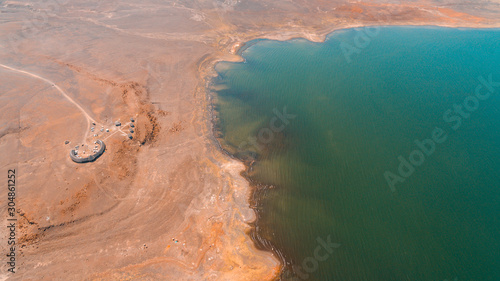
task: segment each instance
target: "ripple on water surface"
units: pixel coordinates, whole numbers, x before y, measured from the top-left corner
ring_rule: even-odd
[[[323,44],[297,40],[283,42],[262,40],[242,52],[245,63],[219,63],[216,68],[220,76],[215,81],[217,96],[218,128],[222,134],[222,143],[230,152],[253,165],[249,175],[252,180],[273,187],[258,191],[258,235],[279,249],[289,264],[282,276],[284,280],[500,280],[500,199],[500,145],[500,86],[494,82],[500,80],[500,30],[396,27],[383,27],[377,32],[351,29],[331,34]],[[356,40],[362,35],[369,39],[362,44]],[[489,74],[494,83],[488,86]]]

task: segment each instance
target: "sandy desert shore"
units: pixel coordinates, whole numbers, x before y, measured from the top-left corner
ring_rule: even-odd
[[[491,1],[370,1],[364,2],[311,0],[269,1],[206,0],[180,1],[117,1],[45,0],[41,1],[0,1],[0,167],[7,183],[7,170],[16,169],[17,262],[15,274],[9,273],[3,260],[0,280],[274,280],[281,270],[281,261],[270,251],[258,250],[251,236],[252,223],[257,218],[249,203],[252,188],[240,174],[246,166],[222,152],[212,130],[211,95],[208,90],[215,63],[222,60],[238,61],[236,51],[247,41],[257,38],[284,40],[299,37],[321,42],[327,34],[338,29],[371,25],[434,25],[456,27],[500,27],[500,3]],[[97,139],[104,139],[108,150],[94,163],[76,164],[69,159],[69,151],[74,147],[93,143]],[[7,221],[7,190],[0,197],[0,212],[5,225]],[[0,241],[2,256],[8,252],[7,229],[2,227]],[[133,140],[128,139],[130,118],[135,118]],[[121,128],[114,125],[115,121],[122,122]]]

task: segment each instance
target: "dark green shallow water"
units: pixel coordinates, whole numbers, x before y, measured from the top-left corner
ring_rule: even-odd
[[[259,217],[257,228],[258,239],[267,246],[276,248],[288,266],[282,276],[282,280],[433,280],[500,280],[500,85],[495,83],[500,80],[500,30],[465,30],[438,28],[384,27],[379,29],[346,30],[332,33],[324,43],[314,43],[304,40],[281,42],[265,40],[253,42],[242,53],[245,63],[219,63],[216,68],[220,75],[213,83],[218,99],[215,105],[219,118],[217,123],[224,147],[239,158],[253,162],[249,175],[250,179],[265,186],[255,192]],[[423,142],[425,147],[420,149],[415,140]],[[493,83],[487,86],[490,74]]]

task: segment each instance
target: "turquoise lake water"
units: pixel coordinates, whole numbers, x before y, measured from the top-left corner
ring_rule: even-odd
[[[409,280],[428,281],[500,280],[500,30],[453,29],[428,27],[380,27],[342,30],[332,33],[323,44],[300,39],[282,42],[267,40],[251,41],[241,53],[246,61],[242,63],[220,63],[215,67],[219,75],[212,83],[216,96],[217,127],[224,148],[250,165],[247,176],[257,188],[253,198],[258,215],[254,237],[261,247],[275,250],[286,264],[281,280],[368,280],[372,281]]]

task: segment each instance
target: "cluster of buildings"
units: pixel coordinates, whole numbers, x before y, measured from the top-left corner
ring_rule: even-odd
[[[94,146],[91,150],[93,154],[86,156],[86,150],[84,150],[85,144],[81,144],[81,151],[79,150],[80,146],[75,146],[75,148],[70,151],[70,157],[74,162],[79,163],[85,163],[94,161],[103,154],[106,148],[105,143],[99,139],[94,142]],[[133,139],[133,135],[135,131],[134,118],[130,118],[129,129],[130,133],[126,135],[129,139]],[[96,130],[96,123],[92,123],[91,131],[94,137],[98,137],[99,133]],[[100,133],[109,132],[109,129],[105,129],[104,126],[101,126]],[[117,121],[114,124],[118,127],[122,126],[121,122]],[[69,141],[66,141],[65,144],[69,144]]]
[[[136,131],[134,130],[135,126],[134,124],[135,120],[134,118],[130,118],[129,128],[129,132],[131,132],[126,136],[130,139],[133,139],[133,135],[132,134]],[[118,127],[122,125],[121,122],[117,121],[116,120],[115,125]]]
[[[101,126],[100,132],[105,132],[103,131],[109,132],[109,129],[104,129],[104,126]],[[93,127],[91,127],[91,132],[95,133],[93,132],[95,132],[95,128],[96,124],[94,123],[92,123]],[[92,136],[96,137],[98,136],[98,135],[97,133]]]

